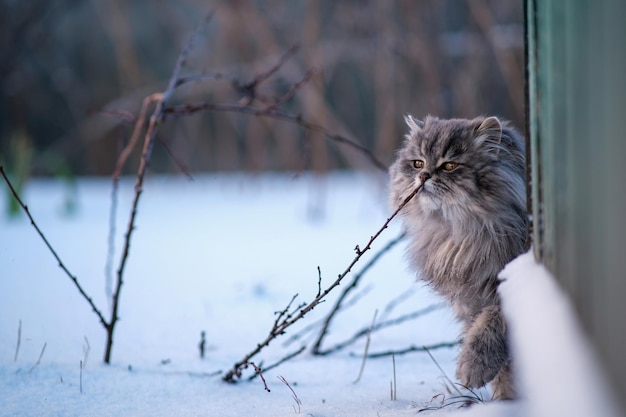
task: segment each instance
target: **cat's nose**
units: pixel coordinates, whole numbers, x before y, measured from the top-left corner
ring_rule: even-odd
[[[427,180],[431,178],[431,174],[427,171],[421,171],[418,176],[423,185],[426,181]]]

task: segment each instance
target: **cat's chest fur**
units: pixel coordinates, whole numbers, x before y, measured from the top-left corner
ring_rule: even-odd
[[[450,301],[457,315],[464,321],[471,320],[485,305],[497,303],[497,274],[507,260],[508,255],[501,250],[509,244],[506,230],[497,222],[490,219],[477,217],[467,217],[461,222],[448,221],[440,211],[425,211],[405,219],[410,241],[408,252],[413,265],[418,271],[421,278],[426,281],[439,293]]]

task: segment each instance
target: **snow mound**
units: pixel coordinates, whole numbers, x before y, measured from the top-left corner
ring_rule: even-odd
[[[523,415],[535,417],[567,416],[572,417],[595,416],[610,417],[619,415],[611,393],[592,350],[576,319],[576,315],[566,295],[560,288],[553,277],[543,265],[537,263],[531,251],[519,257],[506,266],[499,276],[503,281],[499,288],[504,312],[509,324],[513,354],[522,396],[522,404],[525,409]]]

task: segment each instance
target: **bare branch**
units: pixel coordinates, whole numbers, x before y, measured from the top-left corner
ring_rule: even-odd
[[[240,361],[236,363],[230,371],[224,376],[224,380],[235,383],[234,378],[239,376],[239,369],[253,357],[269,345],[272,340],[285,333],[285,330],[301,319],[323,301],[326,296],[336,287],[337,287],[354,266],[368,250],[370,250],[373,243],[388,226],[389,224],[417,193],[421,188],[421,183],[402,201],[394,212],[385,222],[379,230],[372,236],[364,247],[364,249],[359,251],[344,271],[344,272],[338,275],[337,279],[311,302],[299,310],[299,312],[292,317],[286,317],[282,322],[275,322],[267,337]]]
[[[161,137],[157,135],[157,141],[163,148],[178,168],[189,180],[193,180],[193,176],[192,176],[188,166],[178,157],[174,153],[170,147],[165,140]]]
[[[458,346],[461,342],[458,339],[457,341],[445,342],[424,346],[411,346],[407,348],[399,350],[371,353],[367,356],[370,358],[376,358],[394,355],[401,355],[414,352],[427,352],[438,349],[447,348],[453,348]]]
[[[318,291],[316,297],[319,297],[321,293],[322,289],[321,288],[322,277],[321,273],[321,269],[318,264],[317,268],[318,274]]]
[[[176,87],[189,83],[193,82],[197,82],[207,80],[224,80],[232,82],[236,82],[237,78],[231,74],[219,72],[215,72],[203,71],[203,72],[196,74],[185,76],[180,76],[176,84]]]
[[[340,309],[345,299],[349,293],[357,287],[361,279],[369,269],[375,265],[378,260],[404,238],[406,234],[403,232],[397,237],[389,242],[373,256],[370,260],[353,278],[350,284],[348,284],[338,298],[335,304],[327,316],[318,337],[313,346],[312,351],[313,354],[323,354],[321,351],[321,345],[323,340],[326,335],[331,322],[336,314]],[[357,254],[360,250],[358,248]]]
[[[165,114],[164,110],[177,85],[181,71],[193,46],[195,40],[214,14],[210,13],[197,28],[179,55],[166,90],[162,93],[154,93],[149,100],[156,103],[145,134],[143,148],[135,185],[135,192],[128,224],[125,236],[124,245],[118,270],[116,286],[113,296],[111,316],[109,323],[106,345],[104,362],[109,364],[113,340],[113,330],[119,318],[118,313],[120,296],[125,268],[130,250],[131,239],[135,226],[135,221],[139,202],[143,189],[143,183],[156,137],[158,125],[163,122]],[[134,137],[141,130],[140,117],[135,126]]]
[[[83,345],[83,355],[82,366],[80,367],[84,368],[86,367],[87,361],[90,351],[91,347],[87,337],[85,336],[84,335],[85,345]]]
[[[262,372],[266,372],[279,366],[283,363],[295,357],[301,353],[306,349],[306,345],[303,345],[297,350],[293,352],[288,354],[276,362],[272,364],[262,368]],[[257,375],[256,373],[251,376],[250,376],[249,380],[251,380],[255,378],[258,374]]]
[[[392,360],[393,378],[392,383],[391,398],[392,402],[397,400],[397,388],[396,369],[395,354],[392,354]]]
[[[277,316],[274,323],[274,328],[277,328],[282,318],[285,317],[289,318],[291,316],[288,316],[288,312],[296,298],[298,297],[298,294],[296,293],[289,302],[285,308],[281,311],[275,312],[276,316]]]
[[[237,77],[230,73],[220,72],[204,71],[197,74],[179,77],[176,84],[176,87],[189,83],[208,80],[225,81],[229,81],[235,90],[247,97],[252,92],[253,97],[257,98],[256,87],[277,72],[285,63],[289,59],[296,53],[299,47],[294,45],[285,52],[271,68],[253,78],[253,80],[243,84]],[[285,102],[304,84],[315,74],[316,70],[309,70],[302,79],[294,84],[287,93],[282,96],[282,100],[278,100],[278,104]]]
[[[119,155],[113,175],[114,181],[118,181],[124,166],[128,158],[139,141],[140,135],[146,122],[148,108],[152,103],[156,102],[162,98],[162,93],[154,93],[144,98],[139,115],[135,120],[134,128],[130,140]]]
[[[274,74],[293,56],[297,53],[300,48],[298,44],[294,44],[282,55],[274,65],[264,72],[257,75],[250,84],[258,85],[263,82],[269,78]]]
[[[247,369],[249,365],[253,367],[255,371],[255,375],[258,375],[261,379],[263,383],[264,387],[264,388],[267,392],[271,392],[264,377],[262,369],[253,362],[244,362],[246,363],[242,363],[236,370],[235,369],[237,377],[241,378],[241,373],[243,369]]]
[[[463,395],[458,388],[454,383],[448,376],[443,369],[439,364],[434,357],[430,352],[430,348],[423,346],[423,348],[445,378],[450,384],[457,392],[458,394],[462,396]]]
[[[301,412],[301,407],[302,403],[295,391],[290,385],[286,379],[282,376],[278,376],[278,379],[286,385],[291,392],[292,393],[292,397],[294,400],[297,406],[293,406],[295,412],[298,414]]]
[[[27,206],[22,201],[5,172],[4,167],[0,164],[0,173],[9,187],[12,194],[15,199],[27,215],[31,223],[47,247],[58,263],[59,266],[75,285],[81,295],[88,303],[94,312],[98,317],[102,325],[107,329],[109,325],[102,314],[93,301],[91,297],[89,297],[77,279],[68,269],[62,261],[44,234],[36,223]]]
[[[36,362],[29,370],[29,373],[33,371],[40,363],[45,351],[47,346],[47,342],[44,342],[42,349]]]
[[[258,86],[278,71],[298,50],[298,46],[294,45],[290,48],[267,70],[254,77],[251,81],[242,82],[230,74],[205,72],[193,76],[181,77],[174,83],[174,87],[190,82],[206,79],[229,80],[234,90],[243,96],[243,101],[237,104],[221,104],[209,102],[204,102],[192,104],[188,103],[169,107],[164,110],[165,116],[170,115],[180,116],[193,114],[202,111],[226,112],[241,113],[256,117],[265,117],[297,124],[305,130],[320,133],[329,140],[349,146],[364,154],[376,167],[386,172],[387,168],[370,150],[357,142],[342,135],[334,133],[321,125],[304,120],[302,116],[288,113],[277,108],[291,99],[299,89],[309,81],[318,71],[312,68],[306,72],[302,79],[292,84],[288,91],[279,97],[275,97],[260,95],[257,90]],[[256,100],[265,103],[265,107],[255,107],[251,104]]]
[[[375,324],[378,313],[378,310],[375,310],[371,325],[367,333],[367,337],[363,355],[362,363],[360,369],[359,373],[354,383],[354,384],[358,383],[361,379],[365,366],[369,349],[371,338],[371,334]]]
[[[279,97],[269,106],[263,110],[269,110],[274,109],[283,104],[289,101],[295,94],[299,90],[315,75],[317,74],[317,70],[313,69],[309,69],[302,78],[302,79],[296,82],[291,86],[289,90]]]
[[[20,318],[18,325],[17,337],[16,348],[14,358],[14,362],[17,362],[18,357],[21,343],[22,325],[22,321]]]
[[[271,107],[259,108],[245,105],[233,104],[226,104],[207,102],[177,105],[165,109],[165,114],[182,115],[193,114],[202,111],[207,111],[238,113],[246,114],[257,117],[264,117],[288,122],[296,124],[306,130],[323,134],[329,140],[338,143],[344,144],[357,150],[366,156],[372,164],[382,171],[387,172],[387,166],[378,159],[369,149],[357,142],[342,135],[332,132],[324,126],[305,120],[301,115],[288,113]]]
[[[368,335],[369,333],[380,330],[384,328],[400,324],[407,321],[423,316],[443,307],[444,307],[444,304],[434,304],[423,309],[402,315],[394,319],[379,322],[372,327],[366,327],[358,331],[350,338],[343,342],[339,343],[332,347],[322,351],[322,350],[315,352],[318,355],[327,355],[343,349],[357,341],[359,339]]]
[[[168,101],[172,94],[175,88],[179,85],[179,81],[181,77],[180,73],[185,64],[189,54],[193,48],[195,41],[199,36],[202,30],[206,27],[213,17],[214,13],[213,11],[209,13],[197,27],[180,53],[178,57],[174,68],[170,78],[170,81],[163,97],[163,101]]]
[[[405,291],[401,293],[397,296],[390,300],[384,308],[381,314],[381,320],[385,319],[395,308],[403,302],[407,300],[415,291],[415,287],[411,287]]]

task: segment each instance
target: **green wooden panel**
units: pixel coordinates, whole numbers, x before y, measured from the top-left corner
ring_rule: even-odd
[[[570,296],[579,314],[582,323],[611,377],[619,398],[626,399],[626,303],[623,299],[626,294],[626,177],[622,169],[626,152],[626,0],[608,0],[593,2],[578,0],[528,0],[526,9],[529,40],[529,123],[535,253],[553,273]]]

